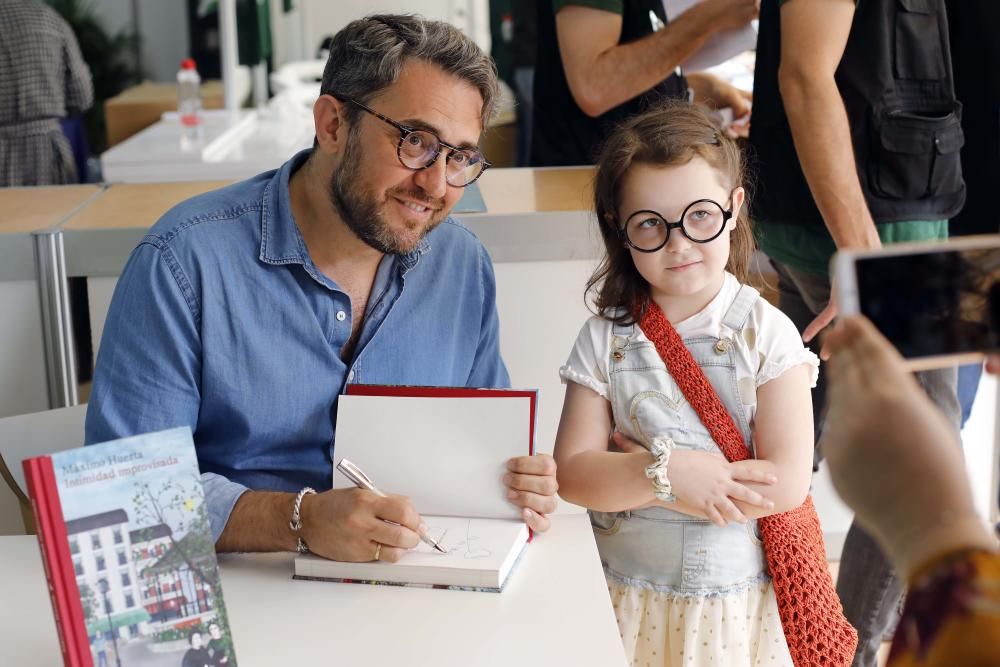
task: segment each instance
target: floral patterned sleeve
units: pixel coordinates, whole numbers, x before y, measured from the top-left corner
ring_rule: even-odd
[[[890,652],[887,667],[934,667],[955,666],[972,667],[1000,665],[1000,553],[966,552],[947,557],[926,568],[912,579],[903,613]]]

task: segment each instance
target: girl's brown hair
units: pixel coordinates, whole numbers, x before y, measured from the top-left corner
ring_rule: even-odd
[[[598,315],[622,324],[634,322],[632,308],[638,306],[640,319],[645,312],[649,294],[649,285],[635,267],[628,248],[620,235],[618,215],[621,185],[628,171],[635,162],[667,167],[685,164],[698,156],[723,175],[733,189],[744,184],[745,166],[741,151],[733,140],[726,136],[703,110],[687,102],[671,101],[629,119],[613,130],[603,147],[598,159],[595,183],[595,211],[607,254],[587,283],[586,294],[594,293],[593,300]],[[754,249],[754,241],[749,219],[747,195],[740,210],[731,238],[731,246],[726,268],[742,282],[746,282]]]

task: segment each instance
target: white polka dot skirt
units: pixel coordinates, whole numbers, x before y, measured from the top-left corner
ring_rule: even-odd
[[[647,667],[792,667],[792,661],[782,629],[772,583],[756,584],[739,591],[716,597],[687,597],[658,592],[609,579],[609,591],[629,664]]]

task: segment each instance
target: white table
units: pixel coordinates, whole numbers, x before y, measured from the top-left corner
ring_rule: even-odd
[[[278,167],[298,151],[311,145],[311,134],[305,135],[290,124],[282,124],[274,114],[252,110],[239,110],[233,113],[222,110],[207,110],[202,113],[203,139],[198,147],[188,150],[181,148],[179,119],[176,113],[165,113],[161,120],[101,154],[103,178],[108,183],[121,182],[137,183],[212,180],[241,180]]]
[[[626,663],[589,522],[585,514],[554,515],[552,529],[531,542],[502,594],[298,581],[292,581],[292,554],[221,555],[223,586],[240,667],[273,667],[277,665],[355,665],[363,667],[394,665],[530,667],[535,666],[616,667]],[[62,663],[36,539],[32,536],[0,536],[0,663],[22,667],[52,667]]]

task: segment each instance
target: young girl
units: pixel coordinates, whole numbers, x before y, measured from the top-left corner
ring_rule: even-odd
[[[568,387],[555,447],[561,496],[589,509],[629,664],[688,666],[792,665],[754,519],[800,506],[807,495],[811,473],[813,433],[810,389],[817,377],[818,359],[804,347],[793,322],[744,284],[753,247],[742,183],[743,168],[738,148],[696,106],[673,104],[635,117],[611,134],[599,160],[596,182],[596,211],[607,255],[590,282],[598,315],[585,322],[566,365],[559,372]],[[727,461],[639,325],[645,312],[659,306],[707,376],[755,458],[737,463]]]

